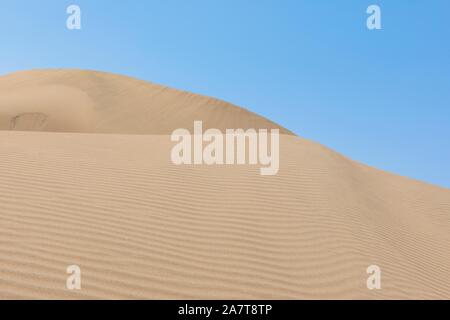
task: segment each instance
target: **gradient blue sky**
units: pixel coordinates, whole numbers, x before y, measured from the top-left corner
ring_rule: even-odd
[[[444,186],[450,187],[450,0],[370,0],[291,0],[144,0],[126,1],[86,0],[46,0],[40,1],[18,0],[0,0],[0,74],[26,69],[56,67],[92,69],[124,74],[182,89],[217,97],[245,107],[277,122],[302,136],[322,143],[356,160],[393,172]],[[366,8],[371,4],[378,4],[382,10],[382,31],[369,31],[366,27]],[[66,8],[71,4],[80,5],[82,12],[82,31],[66,30]]]

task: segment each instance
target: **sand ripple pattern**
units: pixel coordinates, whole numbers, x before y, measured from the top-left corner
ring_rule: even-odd
[[[289,299],[426,298],[450,299],[450,191],[380,171],[351,161],[320,145],[289,135],[281,137],[280,172],[275,176],[260,176],[258,166],[174,166],[170,161],[171,139],[166,135],[138,135],[16,132],[0,132],[0,298],[77,299],[164,298]],[[82,268],[82,291],[66,290],[66,267],[73,263]],[[382,290],[369,291],[366,287],[366,268],[373,263],[382,268]]]

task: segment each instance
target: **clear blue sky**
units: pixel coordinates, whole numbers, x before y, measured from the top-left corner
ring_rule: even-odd
[[[93,69],[124,74],[186,90],[213,96],[238,104],[267,117],[294,131],[299,135],[322,143],[356,160],[393,172],[444,186],[450,186],[450,0],[370,0],[291,0],[140,0],[131,1],[81,0],[46,0],[40,1],[18,0],[2,0],[0,6],[0,74],[26,69],[56,67]],[[82,12],[82,31],[66,30],[66,8],[71,4],[80,5]],[[382,30],[370,31],[366,28],[366,8],[371,4],[378,4],[382,11]]]

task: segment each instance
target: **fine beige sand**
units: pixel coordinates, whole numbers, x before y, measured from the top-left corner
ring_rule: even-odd
[[[210,166],[198,165],[175,166],[170,160],[170,133],[177,128],[192,128],[193,120],[202,120],[207,128],[280,128],[273,122],[225,102],[121,76],[98,72],[67,70],[43,70],[17,73],[0,77],[0,299],[96,299],[100,298],[189,299],[450,299],[450,190],[391,174],[353,161],[323,146],[298,137],[281,127],[280,148],[280,170],[276,176],[260,176],[259,166],[247,165]],[[66,287],[66,267],[74,264],[82,268],[82,290],[69,291]],[[368,265],[378,265],[382,271],[381,290],[367,290]]]

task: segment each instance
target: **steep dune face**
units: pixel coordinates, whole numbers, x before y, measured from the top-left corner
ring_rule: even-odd
[[[20,72],[0,77],[0,130],[18,129],[28,131],[109,133],[140,134],[171,134],[176,128],[191,128],[194,120],[202,120],[205,128],[215,128],[223,130],[230,128],[266,128],[280,128],[280,132],[289,134],[289,131],[262,117],[241,108],[217,99],[190,93],[122,76],[102,72],[71,70],[44,70]],[[25,116],[19,129],[14,126],[15,119]]]
[[[450,298],[450,191],[381,171],[352,161],[318,144],[288,134],[280,136],[280,167],[277,176],[262,176],[255,165],[174,165],[169,157],[173,146],[169,135],[172,128],[192,126],[182,112],[166,113],[157,105],[164,100],[170,110],[181,109],[183,102],[209,99],[180,92],[172,96],[172,89],[154,90],[158,103],[153,102],[150,93],[147,101],[134,92],[145,93],[153,86],[126,78],[87,73],[84,84],[77,84],[69,72],[38,73],[29,86],[21,74],[0,78],[2,126],[6,129],[60,131],[53,132],[0,131],[0,298],[146,298],[305,299],[390,298],[395,299]],[[195,102],[194,107],[187,106],[188,116],[207,121],[211,127],[253,127],[277,125],[225,104],[221,110],[209,109],[207,103]],[[50,91],[41,90],[44,83],[49,86],[62,86],[84,104],[70,118],[55,106],[77,107],[77,103],[64,105]],[[66,289],[66,267],[78,264],[82,273],[81,291]],[[368,290],[366,268],[376,264],[381,270],[381,290]],[[161,121],[150,122],[156,126],[147,129],[144,119],[156,110]],[[53,103],[31,104],[35,94],[39,100]],[[122,132],[147,133],[157,134],[128,135]],[[16,92],[20,89],[34,94],[22,95]],[[142,104],[126,103],[126,98]]]

